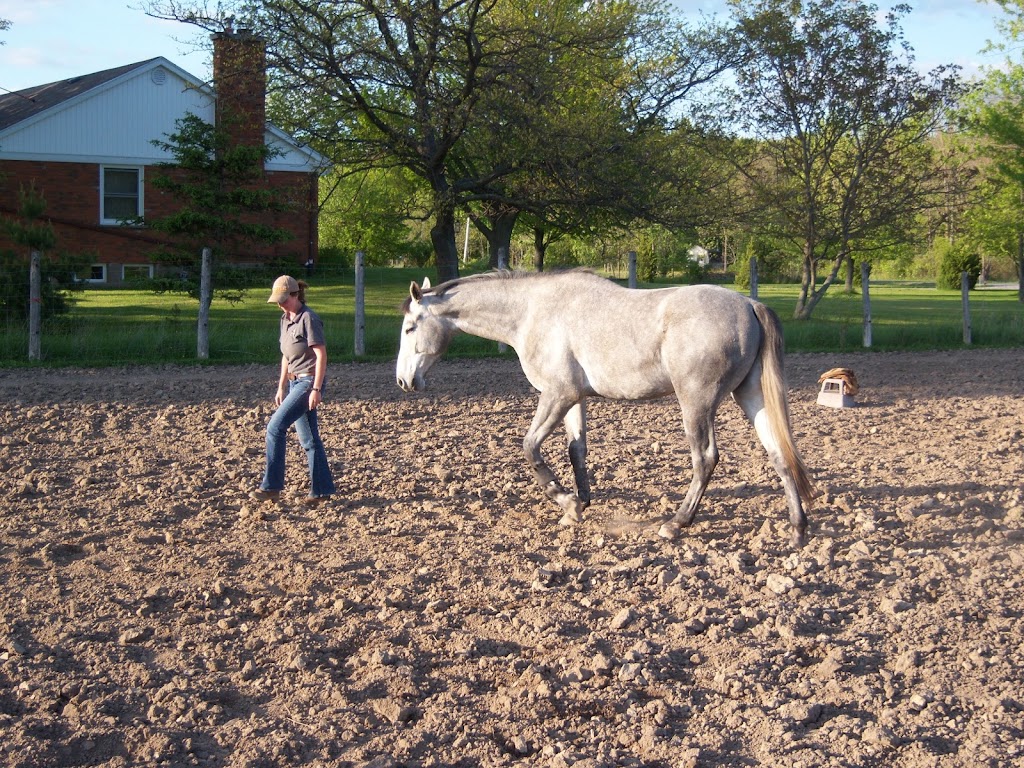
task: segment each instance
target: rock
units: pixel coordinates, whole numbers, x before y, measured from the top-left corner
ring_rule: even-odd
[[[789,713],[791,718],[796,722],[802,725],[808,725],[819,721],[822,715],[824,708],[822,704],[815,702],[795,702],[789,705]]]
[[[700,618],[695,617],[685,622],[684,627],[685,630],[688,635],[699,635],[704,633],[708,627]]]
[[[864,729],[861,738],[863,742],[890,748],[898,746],[899,741],[891,730],[885,727],[876,725],[870,725]]]
[[[629,626],[637,618],[631,608],[623,608],[611,619],[611,628],[615,630],[621,630]]]
[[[605,675],[609,673],[613,666],[611,659],[602,653],[598,653],[593,658],[591,662],[591,668],[595,674],[601,675]]]
[[[769,574],[766,581],[766,588],[770,591],[778,595],[782,595],[792,590],[795,586],[795,581],[790,577],[779,574]]]
[[[121,633],[119,637],[119,643],[122,645],[135,644],[143,642],[146,637],[146,631],[138,629],[128,629]]]

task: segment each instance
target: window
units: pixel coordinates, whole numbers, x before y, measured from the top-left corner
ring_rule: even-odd
[[[153,278],[153,266],[142,264],[123,264],[122,281],[127,282]]]
[[[103,167],[101,174],[101,224],[117,224],[125,220],[143,216],[142,168]]]
[[[88,269],[85,275],[81,276],[76,272],[73,276],[74,282],[95,283],[106,283],[107,265],[103,264],[92,264]]]

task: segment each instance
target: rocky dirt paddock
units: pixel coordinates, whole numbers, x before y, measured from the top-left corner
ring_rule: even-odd
[[[659,515],[680,501],[689,479],[689,459],[675,402],[592,402],[589,415],[594,502],[582,524],[566,529],[540,495],[519,453],[535,400],[514,359],[440,362],[427,395],[405,396],[396,388],[391,365],[333,365],[321,423],[342,495],[313,513],[290,498],[280,505],[256,505],[246,495],[258,482],[276,369],[268,367],[0,371],[0,758],[3,766],[586,766],[976,767],[1024,765],[1024,350],[952,353],[793,355],[786,361],[797,440],[824,494],[811,514],[811,543],[793,552],[779,483],[737,407],[725,403],[718,418],[722,459],[696,522],[677,542],[659,540],[655,527],[617,537],[608,532],[615,521]],[[815,404],[818,374],[837,365],[854,369],[862,387],[856,408],[830,409]],[[293,439],[288,481],[297,496],[307,492],[301,453]],[[553,464],[569,477],[561,435],[545,447]]]

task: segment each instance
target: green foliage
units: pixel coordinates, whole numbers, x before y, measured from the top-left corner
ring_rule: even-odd
[[[153,186],[172,197],[177,203],[176,211],[166,216],[144,221],[151,229],[171,235],[172,247],[155,252],[154,259],[163,264],[179,268],[175,277],[154,281],[153,288],[159,291],[183,292],[195,298],[199,298],[199,265],[203,248],[211,248],[215,259],[228,253],[243,254],[258,246],[283,242],[290,237],[289,231],[266,224],[266,215],[291,210],[291,204],[280,192],[265,185],[264,163],[275,153],[264,145],[255,146],[238,144],[232,140],[229,116],[221,127],[208,124],[193,113],[176,121],[176,130],[166,141],[154,140],[153,145],[173,155],[174,161],[160,164],[161,171],[152,181]],[[240,298],[238,282],[226,285],[214,278],[218,295],[235,301]],[[231,270],[223,269],[214,274],[222,277]]]
[[[738,24],[738,41],[745,59],[737,69],[738,94],[721,111],[754,140],[727,145],[763,226],[786,235],[802,256],[803,287],[796,306],[796,315],[807,318],[835,280],[855,242],[884,233],[894,242],[908,239],[914,219],[936,187],[936,167],[930,157],[930,138],[942,127],[946,111],[962,90],[956,75],[941,67],[922,76],[904,46],[899,21],[910,7],[897,4],[881,23],[875,5],[861,0],[805,0],[728,0]],[[817,283],[819,270],[826,279]]]
[[[76,289],[75,273],[84,270],[91,262],[91,257],[62,253],[55,256],[51,253],[57,242],[56,236],[50,221],[44,220],[46,202],[43,194],[31,186],[19,190],[19,207],[16,215],[4,217],[0,225],[14,242],[25,247],[23,254],[8,250],[0,253],[0,312],[7,324],[24,322],[29,316],[29,257],[31,251],[39,251],[44,255],[40,260],[40,300],[41,316],[44,320],[68,313],[71,306],[70,292]]]
[[[755,235],[748,238],[744,247],[734,265],[736,286],[743,289],[750,289],[750,261],[756,257],[759,283],[776,283],[791,282],[794,257],[787,251],[785,241],[768,235]]]
[[[321,261],[326,250],[347,253],[350,263],[357,251],[363,251],[366,265],[385,265],[402,258],[407,251],[410,238],[410,228],[407,223],[417,202],[419,189],[414,176],[400,169],[376,170],[346,174],[336,169],[320,178],[319,238]]]
[[[328,270],[335,274],[339,274],[344,271],[350,270],[354,268],[354,254],[350,254],[346,249],[336,246],[327,246],[321,245],[319,248],[319,260],[315,266],[315,270]]]
[[[960,290],[963,271],[968,273],[968,287],[974,289],[981,272],[981,258],[977,250],[968,244],[958,243],[943,254],[937,279],[937,287],[941,289],[954,290]]]
[[[20,187],[18,196],[19,204],[17,215],[11,218],[4,218],[3,226],[14,242],[34,251],[47,251],[54,247],[57,239],[49,220],[42,221],[46,208],[46,202],[42,193],[36,190],[33,183],[28,188]]]
[[[40,296],[41,318],[45,320],[67,314],[73,306],[72,294],[81,290],[81,285],[75,282],[75,273],[87,267],[91,262],[90,257],[61,254],[54,258],[50,257],[42,259],[40,265]],[[0,256],[0,284],[3,288],[0,292],[0,313],[7,324],[24,322],[29,317],[29,276],[28,263],[24,256],[11,251],[1,251]]]

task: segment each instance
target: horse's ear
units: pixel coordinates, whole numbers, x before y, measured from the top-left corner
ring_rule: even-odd
[[[419,285],[413,280],[410,285],[410,296],[413,301],[420,301],[422,297],[422,291]]]
[[[427,290],[431,288],[431,283],[429,277],[425,276],[424,280],[422,284],[422,288],[423,290]]]

